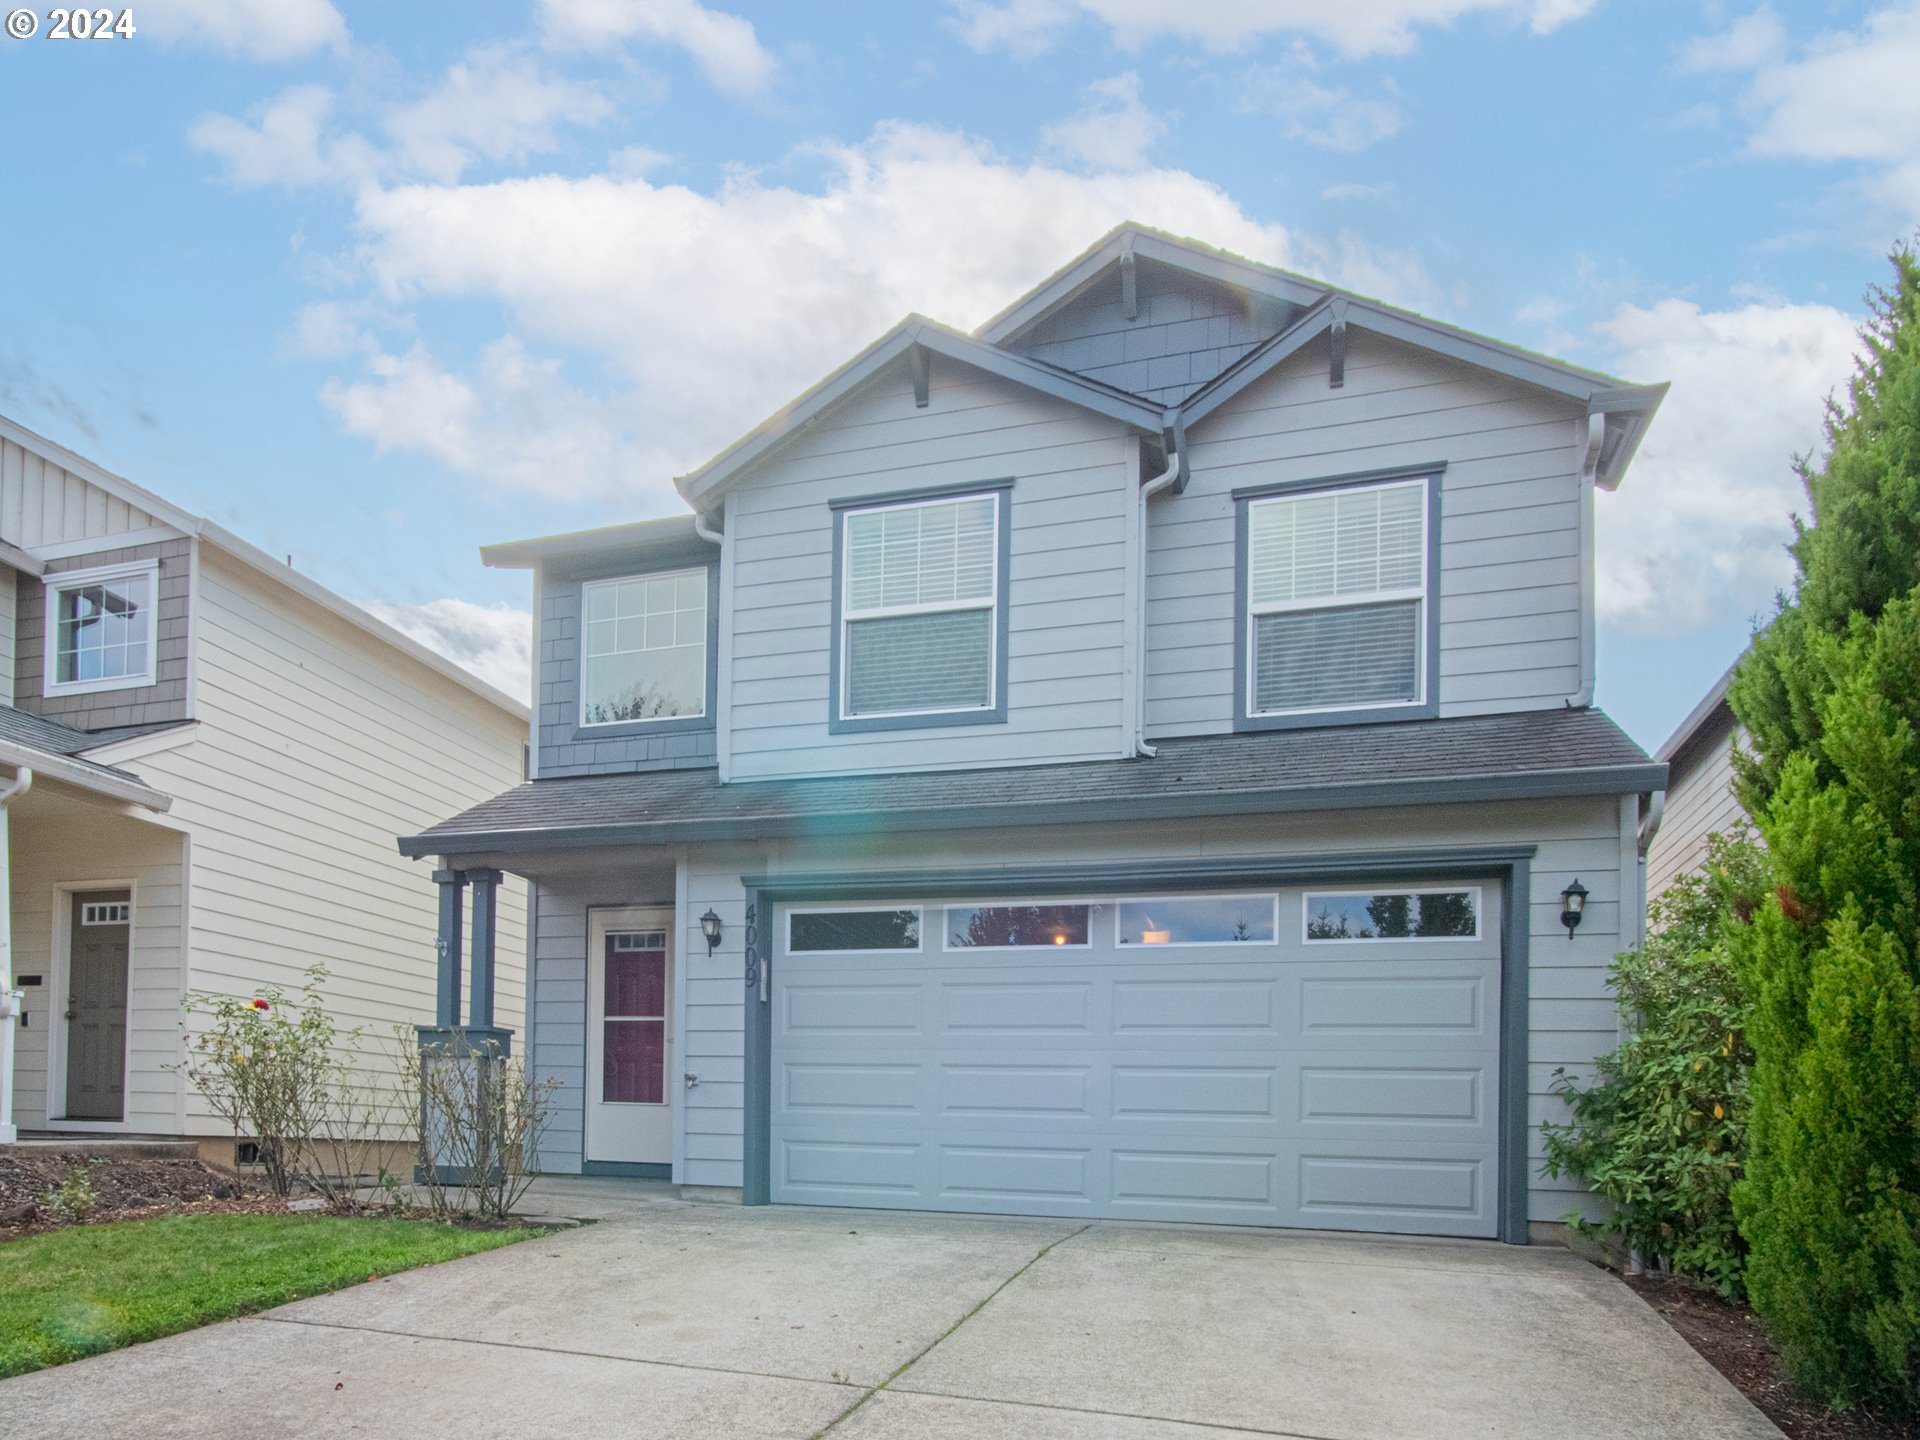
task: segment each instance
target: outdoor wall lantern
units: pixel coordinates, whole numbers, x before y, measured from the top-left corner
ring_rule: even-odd
[[[700,918],[699,924],[703,935],[707,943],[710,958],[722,937],[722,919],[710,908]]]
[[[1570,940],[1581,921],[1588,891],[1576,878],[1562,891],[1563,907],[1560,917],[1561,923],[1567,928]]]

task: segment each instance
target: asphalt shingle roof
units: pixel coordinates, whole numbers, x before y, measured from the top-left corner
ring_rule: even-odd
[[[137,726],[97,731],[82,730],[52,719],[32,714],[7,705],[0,705],[0,738],[43,753],[72,758],[91,768],[124,780],[138,781],[138,777],[126,770],[87,759],[85,751],[158,730],[172,727],[168,724]]]
[[[1156,757],[1005,768],[722,783],[712,768],[535,780],[400,842],[407,854],[469,853],[875,829],[974,828],[1143,816],[1226,814],[1560,794],[1638,793],[1664,785],[1665,768],[1655,763],[1601,711],[1583,709],[1167,740]]]

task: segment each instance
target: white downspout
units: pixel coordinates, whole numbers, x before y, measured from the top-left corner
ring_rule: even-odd
[[[0,791],[0,1144],[12,1144],[18,1140],[17,1128],[13,1120],[15,1035],[24,993],[14,987],[11,959],[11,915],[9,807],[12,801],[27,793],[33,784],[34,774],[30,768],[21,767],[13,781]]]
[[[1139,540],[1136,583],[1138,603],[1135,631],[1135,692],[1132,698],[1135,712],[1135,752],[1138,757],[1152,758],[1158,751],[1145,740],[1148,642],[1147,556],[1149,551],[1148,500],[1181,479],[1184,458],[1178,450],[1168,447],[1166,469],[1141,486],[1139,494]]]
[[[724,545],[724,532],[713,530],[707,523],[703,515],[697,509],[693,515],[693,524],[696,535],[703,540],[716,545]]]
[[[1598,467],[1606,431],[1607,417],[1602,413],[1587,417],[1579,482],[1580,607],[1579,624],[1579,688],[1564,700],[1565,708],[1580,709],[1591,705],[1596,687],[1596,654],[1595,507]]]

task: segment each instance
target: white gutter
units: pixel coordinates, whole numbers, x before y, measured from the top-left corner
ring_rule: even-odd
[[[724,532],[714,530],[707,523],[702,513],[695,509],[693,516],[693,527],[696,535],[701,539],[716,545],[724,545]]]
[[[9,785],[0,790],[0,1144],[13,1144],[18,1138],[13,1116],[15,1035],[24,994],[14,987],[11,961],[10,838],[8,808],[12,801],[26,794],[32,787],[35,771],[22,765]]]
[[[0,739],[0,763],[10,764],[22,771],[37,771],[42,778],[60,781],[111,798],[163,813],[172,807],[171,797],[138,781],[102,772],[98,767],[52,753],[26,747]]]
[[[1158,750],[1145,740],[1146,718],[1148,633],[1147,558],[1149,548],[1148,500],[1185,478],[1186,469],[1183,452],[1168,445],[1166,470],[1141,485],[1139,494],[1137,574],[1136,581],[1138,608],[1135,628],[1134,685],[1131,700],[1134,710],[1134,747],[1137,757],[1153,758]],[[1170,419],[1167,434],[1172,438],[1176,421]]]

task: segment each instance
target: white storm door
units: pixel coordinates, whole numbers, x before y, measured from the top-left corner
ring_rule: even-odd
[[[595,911],[589,935],[587,1018],[587,1101],[585,1123],[585,1159],[597,1162],[672,1164],[671,1076],[676,1042],[672,1030],[672,910]]]

